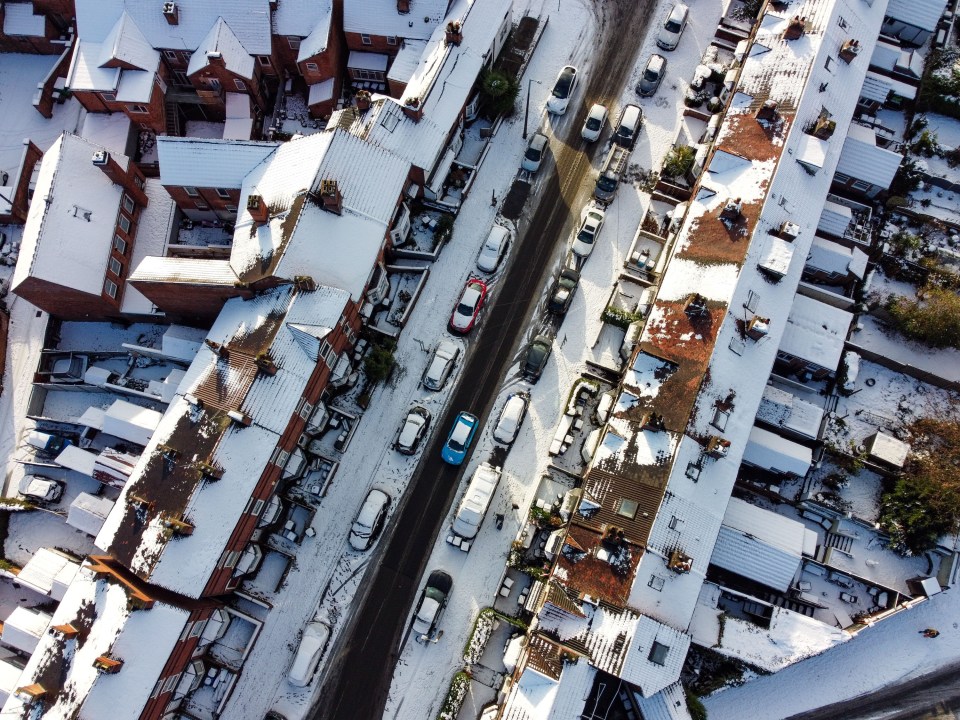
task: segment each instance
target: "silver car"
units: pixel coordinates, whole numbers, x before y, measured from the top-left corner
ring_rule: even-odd
[[[454,342],[447,340],[443,340],[436,347],[421,381],[422,385],[429,390],[438,391],[442,389],[446,383],[454,368],[460,352],[460,347]]]

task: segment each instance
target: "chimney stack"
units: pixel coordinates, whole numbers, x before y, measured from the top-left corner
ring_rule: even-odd
[[[336,180],[330,179],[323,179],[320,185],[320,195],[323,208],[338,215],[342,214],[343,199]]]
[[[410,11],[410,0],[397,0],[397,9],[398,13],[403,14],[408,14]]]
[[[99,167],[114,184],[120,185],[135,202],[143,208],[148,204],[148,199],[144,192],[136,183],[130,172],[124,169],[114,160],[109,152],[101,149],[94,152],[92,159],[93,165]]]
[[[261,224],[268,222],[269,216],[269,211],[263,196],[251,194],[247,200],[247,209],[254,223]]]
[[[176,2],[171,1],[163,2],[162,11],[164,16],[169,25],[178,25],[179,19],[179,10]]]

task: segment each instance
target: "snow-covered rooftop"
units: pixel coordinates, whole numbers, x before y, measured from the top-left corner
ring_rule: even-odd
[[[17,575],[17,581],[34,589],[38,592],[49,596],[56,601],[61,601],[68,586],[79,570],[80,564],[72,558],[54,549],[48,548],[39,548]]]
[[[836,171],[853,178],[861,180],[885,189],[889,187],[903,159],[902,155],[877,145],[876,130],[851,122]]]
[[[239,189],[246,175],[280,146],[277,142],[246,141],[159,136],[156,141],[160,170],[160,180],[162,185],[211,188]]]
[[[785,473],[802,477],[806,475],[812,463],[812,453],[811,449],[777,434],[755,426],[751,431],[743,455],[743,461],[757,467],[765,469],[775,473]]]
[[[789,588],[800,567],[806,530],[803,524],[736,498],[730,498],[710,563],[784,593]]]
[[[807,267],[829,273],[833,273],[843,276],[852,275],[858,278],[862,279],[866,271],[868,256],[858,248],[851,248],[824,238],[815,237],[812,244],[806,263]]]
[[[90,566],[84,566],[74,579],[49,623],[52,627],[71,625],[81,633],[71,638],[60,632],[45,632],[22,673],[20,685],[26,686],[52,676],[60,679],[56,691],[45,696],[43,717],[58,720],[77,717],[127,719],[132,720],[139,717],[189,617],[188,611],[157,601],[151,606],[137,609],[124,585],[95,575]],[[16,695],[11,695],[3,707],[4,717],[32,718],[34,709]],[[93,664],[100,655],[123,659],[123,665],[119,672],[112,674],[101,673]]]
[[[113,228],[124,191],[92,162],[93,153],[101,148],[73,134],[64,133],[43,157],[34,192],[35,202],[31,203],[21,243],[20,257],[11,284],[13,289],[30,278],[35,278],[97,296],[101,295],[114,234]],[[130,161],[126,156],[113,154],[112,158],[125,170]]]
[[[781,351],[815,364],[829,370],[834,370],[838,367],[844,344],[853,316],[850,312],[802,295],[797,295],[794,300],[780,344]]]
[[[222,60],[227,70],[249,80],[253,77],[255,65],[254,57],[250,53],[243,45],[228,23],[220,16],[191,56],[187,70],[187,74],[192,74],[206,67],[216,60]]]
[[[451,0],[416,0],[411,3],[411,13],[398,13],[396,0],[366,0],[362,2],[344,2],[343,28],[345,32],[403,38],[427,40],[445,16]]]
[[[77,36],[82,41],[102,42],[125,12],[154,49],[197,50],[210,30],[221,18],[228,23],[247,52],[256,55],[271,55],[270,3],[266,0],[233,0],[227,4],[210,0],[177,0],[179,15],[178,24],[169,24],[162,11],[162,4],[146,3],[141,0],[76,0]]]
[[[822,407],[802,399],[788,391],[768,384],[764,390],[763,396],[757,414],[757,418],[762,421],[805,436],[811,438],[815,438],[819,435],[820,427],[823,421],[824,411]]]
[[[46,19],[43,14],[34,14],[33,2],[9,2],[4,4],[3,34],[9,36],[19,36],[44,38]]]
[[[143,579],[191,598],[202,594],[248,502],[318,364],[320,342],[305,343],[303,327],[322,337],[338,324],[350,296],[345,291],[322,286],[311,292],[299,292],[288,284],[247,301],[238,298],[227,302],[207,336],[209,340],[229,348],[229,357],[221,357],[206,344],[199,351],[111,513],[95,543],[128,566]],[[268,352],[278,369],[275,375],[258,373],[254,358],[261,352]],[[224,470],[221,478],[207,481],[193,464],[201,460]],[[193,526],[190,534],[172,540],[168,520],[185,521]],[[243,412],[253,420],[249,427],[238,426],[226,416],[227,411]],[[202,407],[194,407],[184,398],[188,393],[203,401]],[[165,448],[173,448],[179,455],[172,461],[164,456]]]
[[[935,30],[947,4],[947,0],[889,0],[887,7],[887,15],[908,24],[930,31]]]

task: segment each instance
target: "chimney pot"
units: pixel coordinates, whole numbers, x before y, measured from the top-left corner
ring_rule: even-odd
[[[179,19],[179,9],[176,3],[171,1],[163,2],[162,11],[164,16],[169,25],[178,25]]]
[[[320,185],[320,195],[322,202],[322,207],[326,210],[330,211],[338,215],[342,215],[342,209],[343,199],[336,180],[330,179],[323,179]]]

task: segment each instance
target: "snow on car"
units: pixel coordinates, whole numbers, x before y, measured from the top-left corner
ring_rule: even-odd
[[[457,334],[467,334],[474,326],[487,294],[487,286],[482,280],[472,278],[467,281],[458,303],[451,316],[448,326],[449,330]]]

